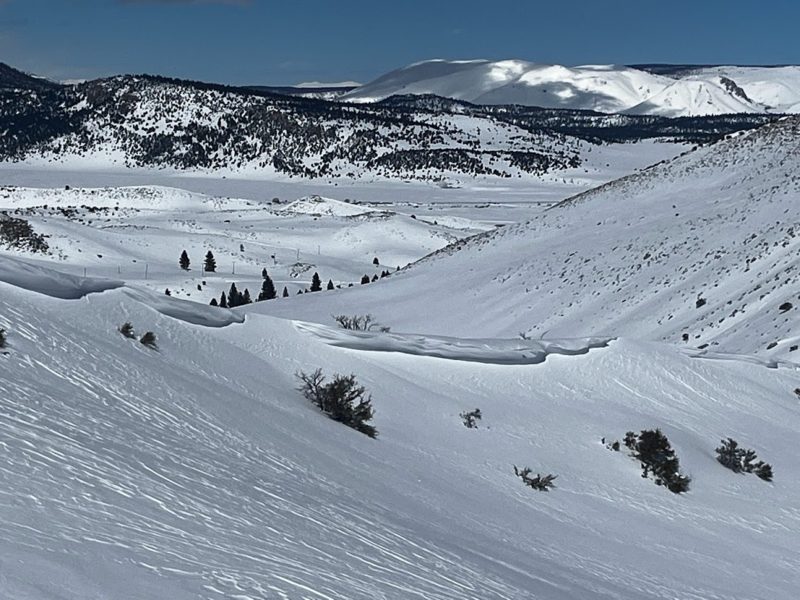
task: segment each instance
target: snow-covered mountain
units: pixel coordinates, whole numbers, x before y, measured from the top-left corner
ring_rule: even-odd
[[[158,78],[125,76],[54,89],[46,93],[18,89],[0,96],[0,121],[8,132],[0,140],[0,159],[99,167],[108,166],[156,167],[191,170],[224,170],[282,176],[319,177],[382,177],[437,178],[448,173],[506,176],[535,175],[579,165],[582,141],[541,128],[533,131],[487,115],[476,114],[454,118],[425,111],[409,111],[377,106],[363,107]]]
[[[527,107],[477,106],[439,98],[406,96],[379,103],[358,104],[323,101],[240,88],[146,76],[122,76],[65,86],[40,82],[14,70],[6,88],[0,83],[0,161],[82,168],[126,167],[257,175],[261,177],[335,179],[402,179],[435,180],[456,175],[471,177],[537,178],[584,166],[605,149],[597,144],[655,139],[661,142],[696,143],[718,139],[727,133],[754,127],[773,117],[758,115],[677,121],[672,119],[630,115],[609,120],[605,115],[570,111],[544,111]]]
[[[406,331],[411,325],[393,317],[398,305],[381,305],[387,296],[415,305],[430,318],[428,331],[446,335],[509,336],[521,332],[530,337],[587,335],[632,336],[703,348],[797,360],[800,346],[800,222],[796,216],[800,192],[800,117],[788,117],[778,123],[699,149],[567,200],[530,221],[464,240],[412,266],[404,276],[379,284],[387,290],[368,290],[351,298],[342,295],[342,305],[330,309],[372,313]],[[413,290],[428,290],[439,285],[450,290],[439,302],[426,294],[415,297]],[[462,319],[463,310],[476,305],[481,307],[469,320]],[[291,308],[302,318],[302,304],[318,301],[309,297]]]
[[[430,94],[482,104],[517,104],[550,108],[591,110],[606,113],[630,112],[634,114],[660,115],[672,117],[739,113],[794,112],[800,100],[800,67],[770,68],[748,67],[719,67],[690,70],[675,78],[629,67],[612,65],[592,65],[573,67],[532,63],[519,60],[490,61],[484,60],[459,61],[432,60],[421,62],[393,71],[343,95],[341,99],[356,102],[374,102],[394,95],[415,94]]]

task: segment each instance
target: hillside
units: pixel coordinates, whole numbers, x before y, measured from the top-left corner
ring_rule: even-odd
[[[404,99],[372,104],[338,103],[255,90],[149,76],[122,76],[65,86],[51,86],[40,89],[0,89],[0,127],[7,133],[0,138],[0,161],[30,166],[84,170],[117,169],[157,169],[165,171],[280,179],[407,180],[436,181],[446,177],[521,179],[537,180],[600,162],[611,144],[653,140],[657,143],[707,143],[735,131],[750,129],[776,117],[767,115],[741,115],[677,121],[663,117],[629,115],[612,119],[598,113],[532,110],[528,107],[474,106],[441,99]]]
[[[59,87],[59,85],[44,78],[33,76],[16,69],[4,63],[0,62],[0,89],[5,90],[12,90],[41,91],[52,90]]]
[[[519,60],[490,61],[484,60],[459,61],[429,60],[392,71],[343,95],[341,99],[356,102],[375,102],[392,96],[410,94],[423,95],[430,94],[485,105],[522,105],[546,108],[589,110],[605,113],[623,113],[669,116],[696,116],[738,113],[791,112],[800,100],[800,68],[716,67],[675,70],[649,70],[613,65],[592,65],[573,67],[532,63]]]
[[[797,590],[799,522],[794,508],[799,479],[793,456],[800,419],[792,389],[800,385],[796,371],[738,361],[698,360],[670,347],[624,340],[462,340],[424,335],[347,334],[340,330],[247,314],[244,322],[220,328],[233,313],[108,283],[71,279],[6,258],[0,262],[0,326],[7,331],[7,346],[0,355],[0,429],[4,458],[0,473],[0,595],[9,598],[83,600],[87,598],[309,598],[473,600],[604,598],[623,600],[685,597],[790,600]],[[295,390],[294,372],[322,366],[329,373],[354,373],[373,395],[379,439],[372,440],[325,417]],[[640,476],[638,462],[601,444],[632,430],[662,426],[693,479],[689,493],[676,495]],[[727,434],[752,447],[775,467],[774,484],[723,469],[712,450]],[[514,476],[513,465],[558,475],[555,488],[548,493],[533,491]],[[157,335],[158,350],[149,349],[116,331],[124,320]],[[465,429],[458,414],[479,406],[484,414],[477,429]],[[414,328],[422,332],[430,317],[419,313]],[[46,295],[57,279],[62,299]],[[450,295],[433,289],[431,299]]]
[[[357,295],[344,294],[328,312],[371,312],[386,323],[406,332],[418,322],[406,317],[425,310],[428,332],[469,336],[555,335],[559,337],[602,335],[654,339],[694,347],[796,360],[800,337],[800,309],[796,207],[800,190],[798,151],[800,144],[800,119],[793,117],[697,150],[567,200],[530,221],[458,243],[419,262],[394,279]],[[273,307],[278,313],[303,318],[315,313],[318,298],[304,299],[292,306]],[[434,297],[415,290],[447,289],[447,296]],[[473,316],[468,321],[461,318],[466,310]]]
[[[356,107],[321,101],[160,78],[127,76],[95,81],[53,90],[46,94],[16,91],[0,94],[0,125],[10,132],[0,140],[0,159],[29,161],[38,164],[66,164],[77,168],[120,167],[154,167],[187,170],[240,172],[289,177],[374,177],[435,179],[449,173],[503,176],[538,175],[579,165],[584,142],[545,130],[531,131],[482,115],[447,120],[427,112],[398,111],[377,107]]]

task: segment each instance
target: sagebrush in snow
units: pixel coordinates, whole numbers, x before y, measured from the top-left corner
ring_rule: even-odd
[[[135,338],[135,334],[133,326],[130,322],[126,322],[120,326],[118,330],[124,337],[131,339]]]
[[[309,374],[301,371],[296,375],[301,382],[299,389],[307,399],[313,403],[323,412],[332,419],[359,431],[372,438],[377,437],[377,429],[367,422],[372,420],[374,413],[371,403],[371,396],[367,395],[364,387],[359,385],[354,375],[345,375],[335,374],[332,381],[326,383],[325,378],[320,368]]]
[[[531,476],[532,470],[527,467],[519,470],[514,464],[514,474],[521,478],[524,484],[539,491],[549,491],[550,487],[554,487],[553,481],[558,476],[551,474],[545,475],[538,474],[534,477]]]
[[[479,408],[477,408],[471,411],[465,411],[459,414],[464,424],[468,428],[477,428],[477,421],[482,420],[482,414]]]
[[[349,330],[363,331],[376,330],[385,333],[390,332],[390,327],[380,325],[370,313],[365,315],[335,315],[334,319],[341,328]]]
[[[158,349],[156,341],[156,335],[152,331],[148,331],[143,334],[140,339],[140,343],[147,347],[151,349],[157,350]]]

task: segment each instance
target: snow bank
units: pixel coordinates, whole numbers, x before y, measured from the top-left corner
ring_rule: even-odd
[[[82,277],[63,273],[50,268],[44,267],[6,256],[1,256],[0,261],[0,281],[27,290],[62,299],[79,299],[88,294],[121,287],[124,283],[116,280]]]
[[[236,323],[244,323],[245,316],[224,308],[210,306],[195,302],[179,299],[142,289],[127,288],[123,291],[127,296],[142,303],[163,315],[189,323],[209,327],[223,327]]]
[[[295,322],[297,329],[315,336],[336,347],[375,352],[393,352],[452,360],[504,365],[542,364],[550,354],[571,355],[587,354],[590,349],[607,347],[612,338],[592,338],[552,340],[466,339],[440,336],[344,330],[307,322]]]

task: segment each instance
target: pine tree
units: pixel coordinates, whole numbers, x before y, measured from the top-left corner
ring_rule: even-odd
[[[334,284],[333,283],[330,279],[327,285],[327,290],[334,290],[335,288]]]
[[[282,297],[289,297],[288,287],[287,289],[286,285],[283,290]]]
[[[229,307],[226,295],[224,291],[221,294],[221,295],[219,303],[219,307],[224,308],[229,308]]]
[[[378,266],[379,266],[380,263],[378,257],[374,257],[373,261],[373,265]]]
[[[312,281],[310,291],[313,292],[321,291],[322,287],[320,278],[317,272],[315,272],[312,277]]]
[[[232,283],[228,293],[228,305],[231,309],[240,305],[241,305],[241,295],[238,290],[235,283]]]
[[[248,288],[245,288],[244,292],[241,297],[241,304],[243,305],[252,303],[252,300]]]
[[[262,272],[262,277],[263,279],[267,279],[268,277],[268,273],[265,267],[264,269],[263,267]]]
[[[270,277],[266,274],[266,270],[264,270],[264,278],[259,296],[257,297],[257,301],[270,300],[276,298],[276,291],[273,282]]]
[[[170,296],[171,296],[171,292],[169,288],[166,288],[165,291],[165,295]]]
[[[375,274],[372,279],[372,282],[378,281],[379,278],[377,274]]]
[[[184,249],[181,254],[179,261],[180,268],[183,270],[189,270],[190,260],[188,255],[185,249]]]
[[[368,275],[365,274],[362,278],[361,281],[361,285],[370,283],[370,279]]]
[[[205,256],[204,267],[205,272],[216,272],[216,262],[213,253],[209,250]]]
[[[726,440],[722,440],[720,447],[716,448],[717,455],[717,459],[723,466],[736,472],[740,472],[743,467],[742,462],[743,454],[743,450],[738,447],[738,443],[730,437]]]
[[[218,302],[216,298],[212,298],[210,302],[210,306],[214,306],[215,307],[219,306]]]

